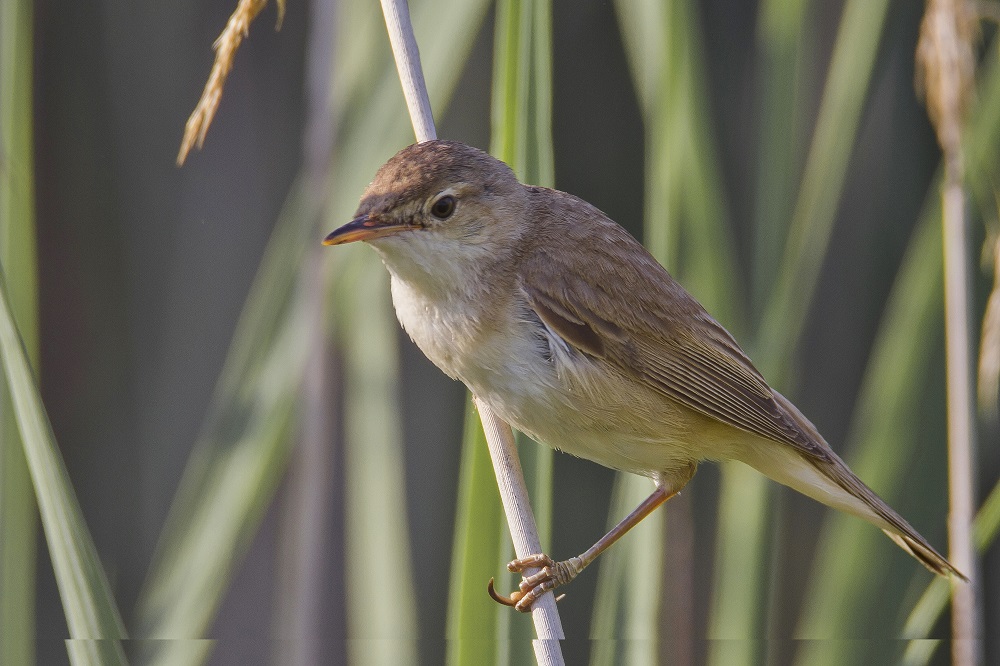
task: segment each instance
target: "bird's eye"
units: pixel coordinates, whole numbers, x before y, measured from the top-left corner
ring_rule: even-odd
[[[440,198],[434,202],[431,208],[431,214],[438,219],[443,220],[451,216],[455,210],[456,202],[454,196],[447,195]]]

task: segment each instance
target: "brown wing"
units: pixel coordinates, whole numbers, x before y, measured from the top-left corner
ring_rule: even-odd
[[[729,333],[710,316],[630,235],[605,217],[598,226],[591,226],[587,240],[574,245],[574,266],[586,266],[586,280],[568,265],[565,257],[541,250],[523,258],[522,288],[529,303],[544,323],[579,350],[609,363],[656,390],[694,410],[732,426],[789,445],[816,458],[827,458],[824,447],[795,424],[775,401],[772,391]]]

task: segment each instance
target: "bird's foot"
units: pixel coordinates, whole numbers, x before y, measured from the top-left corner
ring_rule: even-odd
[[[508,597],[499,594],[494,590],[492,578],[487,589],[491,597],[497,602],[514,608],[520,612],[530,612],[533,603],[545,593],[559,586],[567,584],[576,577],[586,565],[580,557],[574,557],[564,561],[556,561],[544,554],[536,554],[510,562],[507,566],[508,570],[514,573],[522,573],[530,569],[541,569],[535,573],[524,577],[519,586],[519,590],[514,592]],[[561,600],[565,595],[560,595],[555,601]]]

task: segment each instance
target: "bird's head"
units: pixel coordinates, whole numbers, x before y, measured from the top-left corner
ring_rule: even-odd
[[[526,191],[506,164],[479,150],[461,143],[435,140],[412,145],[402,150],[381,167],[363,195],[353,220],[325,237],[324,244],[335,245],[359,241],[368,242],[377,250],[391,271],[405,278],[417,278],[413,272],[439,274],[448,266],[457,269],[504,258],[516,246],[525,229],[524,207]]]

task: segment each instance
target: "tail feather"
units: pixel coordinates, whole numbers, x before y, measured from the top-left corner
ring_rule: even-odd
[[[774,398],[785,412],[811,439],[820,444],[822,455],[808,456],[790,447],[767,447],[766,451],[755,446],[744,461],[768,476],[823,503],[865,519],[878,527],[897,544],[932,572],[943,576],[954,575],[964,580],[969,580],[940,554],[907,522],[856,476],[828,445],[815,428],[789,401],[775,391]]]
[[[931,547],[916,532],[917,539],[895,533],[887,529],[882,529],[885,534],[904,550],[910,554],[933,573],[943,576],[955,575],[964,581],[968,582],[968,578]]]

